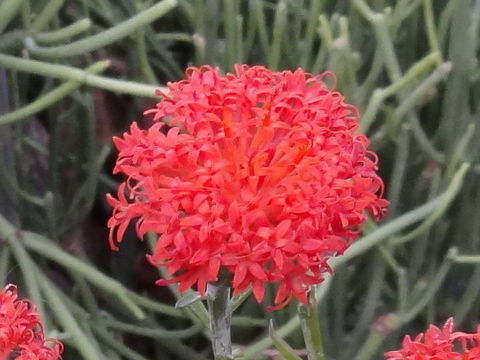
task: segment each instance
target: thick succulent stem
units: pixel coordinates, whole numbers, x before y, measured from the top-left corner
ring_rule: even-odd
[[[232,316],[230,297],[230,288],[228,278],[224,277],[215,283],[209,283],[207,286],[207,299],[208,309],[210,316],[211,338],[215,360],[233,360],[231,338],[231,314]]]

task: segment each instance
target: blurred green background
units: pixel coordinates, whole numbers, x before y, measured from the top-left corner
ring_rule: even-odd
[[[153,284],[159,273],[144,261],[149,242],[137,242],[131,230],[119,253],[108,250],[106,222],[110,213],[104,194],[114,192],[120,179],[110,175],[115,156],[110,137],[121,134],[133,120],[147,127],[151,122],[142,118],[142,111],[155,105],[155,89],[182,78],[186,66],[210,64],[231,72],[235,63],[263,64],[274,70],[301,68],[315,74],[328,70],[336,73],[336,88],[345,95],[346,101],[357,106],[361,114],[360,131],[367,133],[380,159],[380,171],[386,183],[387,198],[391,203],[389,216],[381,224],[367,223],[364,233],[350,253],[331,261],[336,274],[317,289],[327,359],[381,359],[383,352],[397,347],[404,334],[422,332],[431,322],[440,324],[453,315],[458,329],[473,330],[480,321],[480,166],[479,159],[480,83],[479,48],[480,0],[117,0],[1,0],[0,13],[0,286],[12,281],[39,306],[48,333],[61,339],[67,347],[63,359],[211,359],[208,333],[204,330],[205,310],[200,301],[183,310],[174,308],[178,296],[175,287],[159,288]],[[232,341],[244,359],[281,359],[268,334],[268,319],[273,319],[278,336],[284,337],[301,355],[304,347],[295,305],[271,314],[250,298],[234,312]],[[271,303],[271,290],[264,304]]]

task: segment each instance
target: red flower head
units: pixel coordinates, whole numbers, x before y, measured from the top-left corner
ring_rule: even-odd
[[[25,360],[55,360],[60,359],[60,355],[63,350],[63,345],[58,341],[54,339],[44,339],[43,331],[39,315],[36,311],[36,307],[28,300],[17,300],[17,288],[13,285],[7,285],[0,293],[0,360],[8,359]]]
[[[387,360],[480,360],[480,325],[477,329],[476,333],[470,334],[459,332],[452,332],[453,328],[453,318],[447,320],[442,330],[432,324],[425,333],[417,335],[413,341],[408,335],[404,339],[402,345],[402,349],[394,351],[387,352],[385,356]]]
[[[118,199],[109,196],[108,200],[115,210],[109,222],[111,247],[116,249],[130,221],[137,218],[136,231],[140,238],[150,231],[159,234],[155,250],[149,259],[153,265],[166,266],[173,279],[157,281],[161,285],[179,281],[181,292],[195,284],[201,295],[205,292],[206,283],[216,281],[220,266],[224,267],[233,275],[232,286],[236,295],[251,285],[256,299],[262,301],[266,282],[280,283],[274,304],[285,304],[293,296],[306,303],[309,286],[322,282],[324,271],[330,271],[327,258],[343,253],[353,239],[357,237],[368,210],[376,219],[382,215],[388,202],[382,199],[383,183],[377,174],[376,154],[366,150],[369,143],[366,137],[355,133],[358,125],[358,115],[355,107],[345,104],[341,94],[328,89],[322,80],[324,76],[312,76],[299,69],[295,71],[273,72],[261,66],[236,66],[236,73],[219,76],[219,69],[208,67],[186,69],[186,80],[169,84],[169,94],[159,93],[161,100],[155,108],[144,113],[154,115],[154,121],[167,120],[172,127],[167,130],[161,121],[146,130],[140,130],[134,122],[122,139],[113,138],[120,153],[113,173],[124,173],[129,178],[119,186]]]

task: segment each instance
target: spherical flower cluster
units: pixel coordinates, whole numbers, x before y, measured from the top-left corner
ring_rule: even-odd
[[[403,339],[402,349],[394,351],[387,352],[385,356],[387,360],[480,360],[480,325],[477,329],[476,333],[470,334],[459,332],[453,332],[453,318],[447,320],[442,330],[432,324],[425,333],[417,335],[413,341],[408,335]]]
[[[359,233],[366,218],[365,210],[377,219],[383,214],[388,202],[382,198],[383,182],[377,174],[377,159],[375,154],[367,149],[369,143],[366,136],[354,133],[358,126],[357,108],[344,103],[343,95],[328,88],[323,81],[325,75],[313,76],[299,69],[295,71],[272,72],[261,66],[245,66],[236,66],[236,72],[221,76],[218,69],[207,66],[187,69],[185,80],[168,84],[169,94],[159,93],[161,99],[155,108],[144,113],[154,115],[155,124],[147,130],[140,130],[135,122],[122,138],[113,138],[119,154],[113,173],[124,173],[128,178],[119,187],[117,197],[107,196],[114,213],[109,222],[111,247],[116,249],[130,221],[137,218],[136,231],[140,238],[150,231],[160,235],[149,261],[153,264],[166,267],[172,278],[159,280],[158,285],[180,282],[180,292],[195,286],[202,295],[207,283],[216,281],[221,266],[232,274],[231,284],[236,295],[251,286],[256,300],[262,300],[266,283],[271,282],[280,284],[274,302],[281,307],[293,297],[305,303],[310,286],[322,282],[325,271],[330,271],[327,261],[329,257],[342,254]],[[168,128],[158,119],[168,122]]]
[[[7,285],[0,293],[0,359],[31,360],[58,360],[63,350],[63,345],[58,341],[54,339],[45,339],[39,315],[36,311],[36,307],[28,300],[21,300],[17,299],[17,288],[13,285]]]

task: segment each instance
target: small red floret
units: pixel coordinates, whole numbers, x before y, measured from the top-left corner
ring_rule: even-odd
[[[388,360],[480,360],[480,325],[477,329],[477,332],[471,334],[460,332],[453,332],[453,318],[447,320],[442,330],[432,324],[427,331],[416,336],[413,340],[407,335],[404,339],[400,350],[387,352],[384,357]]]
[[[45,339],[39,315],[36,311],[36,307],[29,300],[21,299],[17,299],[17,288],[13,285],[7,285],[0,293],[0,359],[33,360],[58,360],[63,350],[63,345],[57,339]]]
[[[262,301],[266,282],[280,283],[274,304],[286,304],[292,296],[305,303],[310,286],[322,282],[325,271],[330,271],[327,261],[329,257],[341,254],[359,234],[367,210],[377,219],[383,215],[388,202],[382,198],[383,182],[377,174],[377,159],[375,154],[367,149],[369,143],[366,137],[355,132],[358,126],[357,108],[344,103],[343,95],[327,88],[322,80],[325,75],[313,76],[299,69],[295,71],[272,72],[261,66],[236,66],[236,72],[221,76],[218,69],[209,67],[187,69],[185,80],[168,84],[169,94],[159,93],[161,100],[155,108],[144,112],[154,116],[155,121],[166,120],[171,127],[166,132],[163,123],[157,122],[147,130],[142,130],[134,123],[122,139],[113,139],[120,154],[113,172],[126,174],[127,180],[119,187],[117,198],[109,196],[108,201],[114,209],[109,223],[111,248],[116,249],[130,221],[136,219],[137,235],[142,238],[149,231],[160,235],[150,259],[151,264],[167,267],[173,278],[160,284],[179,282],[181,291],[196,285],[199,292],[204,294],[206,283],[216,281],[220,266],[233,273],[232,285],[236,295],[251,286],[256,300]]]

